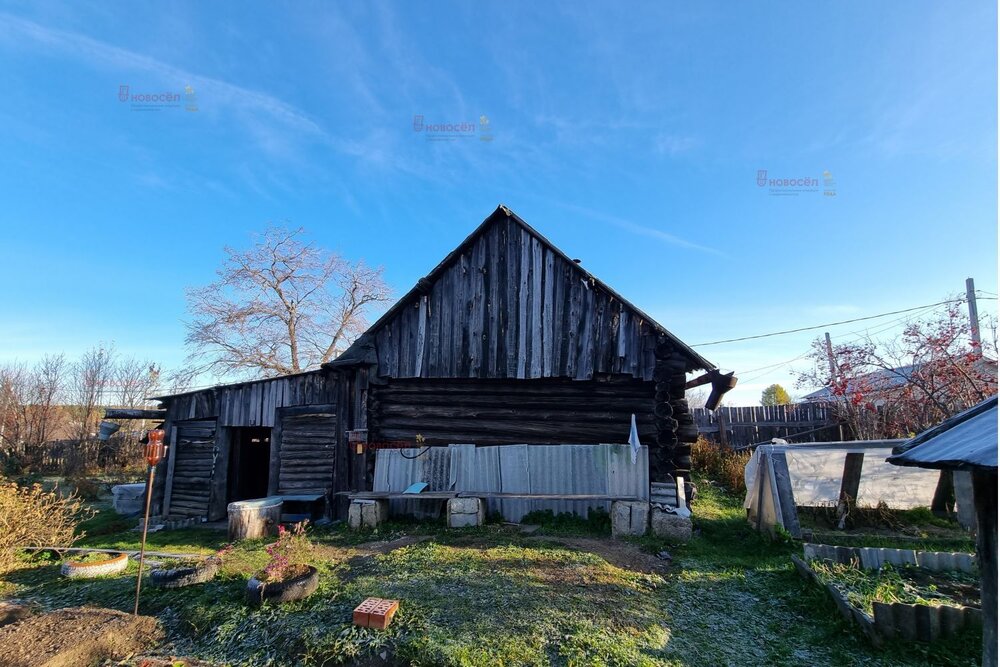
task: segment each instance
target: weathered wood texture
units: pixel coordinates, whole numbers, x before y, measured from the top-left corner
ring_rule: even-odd
[[[623,374],[652,381],[655,363],[652,343],[661,329],[544,241],[510,218],[499,218],[449,257],[448,264],[420,289],[405,297],[389,318],[375,327],[373,333],[379,375],[397,378],[539,378],[556,377],[589,379],[598,374]],[[693,369],[699,363],[690,359],[687,364]]]
[[[998,577],[997,506],[998,476],[997,469],[991,470],[977,470],[973,472],[973,484],[977,523],[977,553],[979,560],[981,583],[981,605],[983,612],[983,666],[996,667],[998,658],[998,638],[997,634],[998,622],[998,601],[997,597]]]
[[[434,380],[396,379],[383,386],[373,385],[370,390],[369,409],[369,440],[413,440],[417,434],[423,435],[428,444],[476,443],[481,445],[578,443],[582,444],[623,443],[628,441],[631,414],[635,413],[641,442],[652,445],[657,434],[653,417],[653,383],[627,378],[604,382],[581,382],[565,379],[519,381],[491,380]]]
[[[166,398],[167,417],[170,422],[193,419],[217,418],[220,426],[251,426],[274,427],[277,408],[305,405],[337,403],[338,373],[319,370],[312,372],[238,384],[221,386]]]
[[[280,452],[280,467],[278,487],[278,494],[291,494],[311,492],[325,493],[333,487],[338,427],[338,415],[330,413],[299,414],[282,417]]]
[[[836,441],[844,439],[832,406],[822,404],[803,403],[794,405],[736,407],[722,406],[713,411],[696,407],[692,411],[700,433],[709,439],[734,448],[738,448],[769,441],[774,438],[788,438],[794,442],[813,442]],[[796,437],[800,432],[804,435]]]
[[[281,515],[282,504],[281,500],[267,501],[254,500],[254,501],[231,503],[228,508],[228,540],[233,541],[268,537],[277,533]]]
[[[172,467],[172,483],[167,514],[174,516],[185,516],[208,517],[211,486],[216,459],[215,434],[216,420],[190,420],[176,423],[176,440],[170,455],[175,457]]]

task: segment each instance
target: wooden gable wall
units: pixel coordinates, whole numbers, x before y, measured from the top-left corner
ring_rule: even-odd
[[[558,378],[591,379],[596,374],[624,374],[651,381],[655,365],[655,328],[643,317],[594,281],[586,279],[586,273],[510,217],[497,219],[455,257],[452,262],[426,289],[374,333],[379,376],[397,377],[450,378]]]

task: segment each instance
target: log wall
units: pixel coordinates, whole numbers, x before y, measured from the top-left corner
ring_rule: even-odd
[[[653,416],[653,383],[626,377],[614,380],[582,382],[565,379],[511,381],[507,380],[446,380],[392,379],[386,385],[372,385],[369,402],[369,440],[414,440],[417,433],[423,435],[428,444],[441,445],[463,443],[490,445],[507,444],[624,443],[628,440],[631,414],[636,414],[640,440],[645,444],[652,444],[657,434]]]

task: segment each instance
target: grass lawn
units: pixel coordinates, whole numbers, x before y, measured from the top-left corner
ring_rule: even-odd
[[[936,646],[894,644],[878,652],[854,629],[841,620],[829,598],[796,575],[788,557],[798,546],[767,541],[748,528],[740,501],[701,481],[694,512],[698,535],[687,545],[675,546],[647,537],[624,543],[597,536],[595,523],[561,521],[529,536],[503,524],[455,532],[434,524],[392,524],[375,534],[333,529],[313,532],[321,579],[320,590],[305,601],[254,610],[242,603],[246,577],[267,561],[260,542],[241,543],[229,556],[219,577],[205,585],[166,591],[145,587],[141,610],[162,619],[172,643],[161,650],[225,664],[254,665],[386,664],[366,659],[385,653],[391,664],[492,666],[509,665],[846,665],[977,664],[980,636],[971,634]],[[5,596],[37,602],[46,608],[90,604],[130,610],[135,580],[123,577],[86,581],[60,579],[56,562],[33,561],[1,578]],[[223,545],[223,532],[194,528],[150,534],[151,550],[204,553]],[[402,608],[388,631],[357,629],[350,624],[352,608],[366,596],[399,598]],[[87,546],[133,547],[139,533],[125,531],[106,510],[88,523]],[[671,567],[630,567],[630,563],[661,563],[650,555],[666,548],[674,556]],[[403,536],[417,537],[390,551],[378,546]]]

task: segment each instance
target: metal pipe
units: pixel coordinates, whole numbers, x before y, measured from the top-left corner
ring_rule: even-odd
[[[139,599],[141,586],[143,566],[150,512],[151,500],[155,470],[155,465],[149,465],[147,485],[146,486],[146,499],[141,543],[139,555],[139,559],[135,598],[134,615],[138,615]]]

